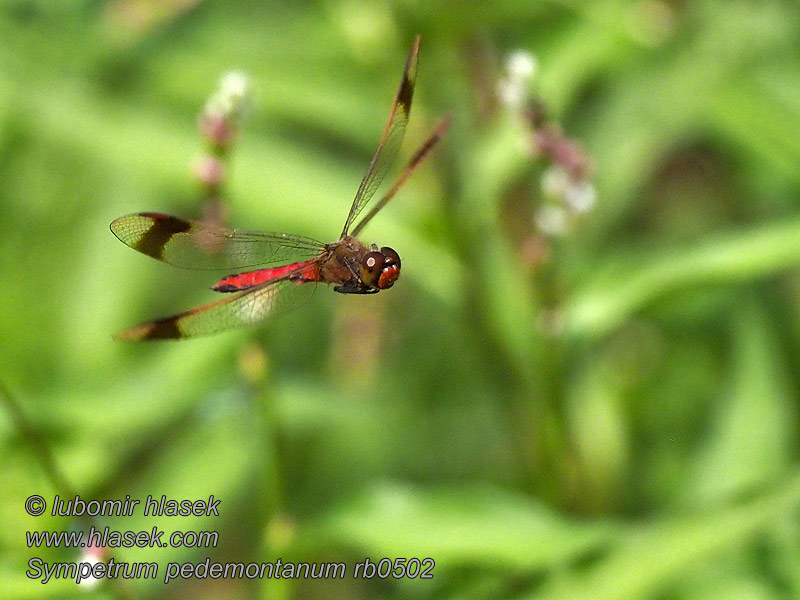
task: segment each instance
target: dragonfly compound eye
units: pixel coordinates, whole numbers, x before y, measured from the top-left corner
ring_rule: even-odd
[[[387,289],[393,286],[399,275],[401,264],[400,258],[396,251],[388,247],[382,247],[380,251],[384,258],[382,269],[376,286],[380,289]]]
[[[366,254],[363,259],[360,266],[360,276],[363,283],[372,287],[377,287],[385,261],[385,257],[381,252],[375,251],[371,251]]]

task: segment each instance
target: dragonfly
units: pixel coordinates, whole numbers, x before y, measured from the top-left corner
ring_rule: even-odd
[[[239,271],[218,281],[211,289],[229,296],[174,315],[145,322],[118,333],[115,339],[136,341],[191,338],[254,324],[277,312],[279,307],[292,305],[296,290],[309,288],[321,283],[332,284],[335,292],[346,294],[373,294],[392,287],[400,276],[401,260],[396,250],[386,246],[367,245],[356,237],[398,191],[444,136],[449,126],[450,116],[445,116],[415,153],[383,196],[365,213],[399,150],[408,122],[416,78],[420,37],[416,36],[408,56],[399,88],[378,146],[361,181],[338,240],[332,243],[323,243],[309,237],[280,233],[256,232],[228,229],[213,223],[150,212],[132,214],[115,219],[109,227],[116,237],[131,248],[163,262],[182,268]]]

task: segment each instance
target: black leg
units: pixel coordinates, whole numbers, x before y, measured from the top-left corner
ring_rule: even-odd
[[[351,280],[342,285],[334,287],[334,291],[345,294],[370,294],[377,293],[380,289],[368,286],[357,280]]]

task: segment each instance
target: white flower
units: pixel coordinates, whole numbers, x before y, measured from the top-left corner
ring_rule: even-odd
[[[565,203],[566,207],[573,213],[578,214],[586,213],[594,207],[597,197],[596,189],[590,181],[576,180],[563,168],[556,166],[550,166],[543,175],[541,184],[544,195],[551,200]]]
[[[574,182],[569,185],[566,190],[565,197],[567,204],[574,212],[579,214],[587,212],[593,208],[596,202],[596,188],[589,182],[584,181],[582,182]]]
[[[567,211],[561,206],[547,204],[541,207],[537,210],[535,219],[538,227],[544,234],[554,236],[561,236],[568,232],[570,223],[569,222]]]
[[[79,565],[85,563],[89,565],[93,568],[96,564],[102,562],[103,554],[103,548],[99,548],[94,546],[88,546],[82,553]],[[99,582],[101,580],[91,575],[80,578],[79,585],[83,586],[87,589],[95,587]]]
[[[508,55],[506,62],[506,70],[510,78],[524,82],[531,79],[536,73],[538,66],[538,62],[535,56],[528,52],[523,50],[517,50]]]
[[[560,201],[564,200],[567,194],[567,190],[571,184],[570,178],[567,172],[563,169],[557,166],[549,166],[543,174],[541,182],[542,190],[545,196],[550,199]]]
[[[250,77],[242,71],[230,71],[222,76],[217,92],[211,97],[206,107],[206,112],[228,118],[241,114],[248,108],[251,92]]]
[[[228,98],[232,104],[239,105],[246,100],[249,95],[251,86],[249,76],[242,71],[231,71],[223,75],[220,84],[220,94]]]
[[[529,81],[535,74],[538,64],[535,57],[531,53],[521,50],[517,50],[508,55],[505,64],[506,75],[498,83],[497,91],[500,101],[513,110],[519,110],[523,108],[527,94],[527,89]]]

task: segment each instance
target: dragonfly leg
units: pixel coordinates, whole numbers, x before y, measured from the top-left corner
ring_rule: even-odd
[[[345,294],[369,294],[378,293],[379,289],[366,285],[358,280],[352,280],[340,285],[334,287],[334,291]]]

